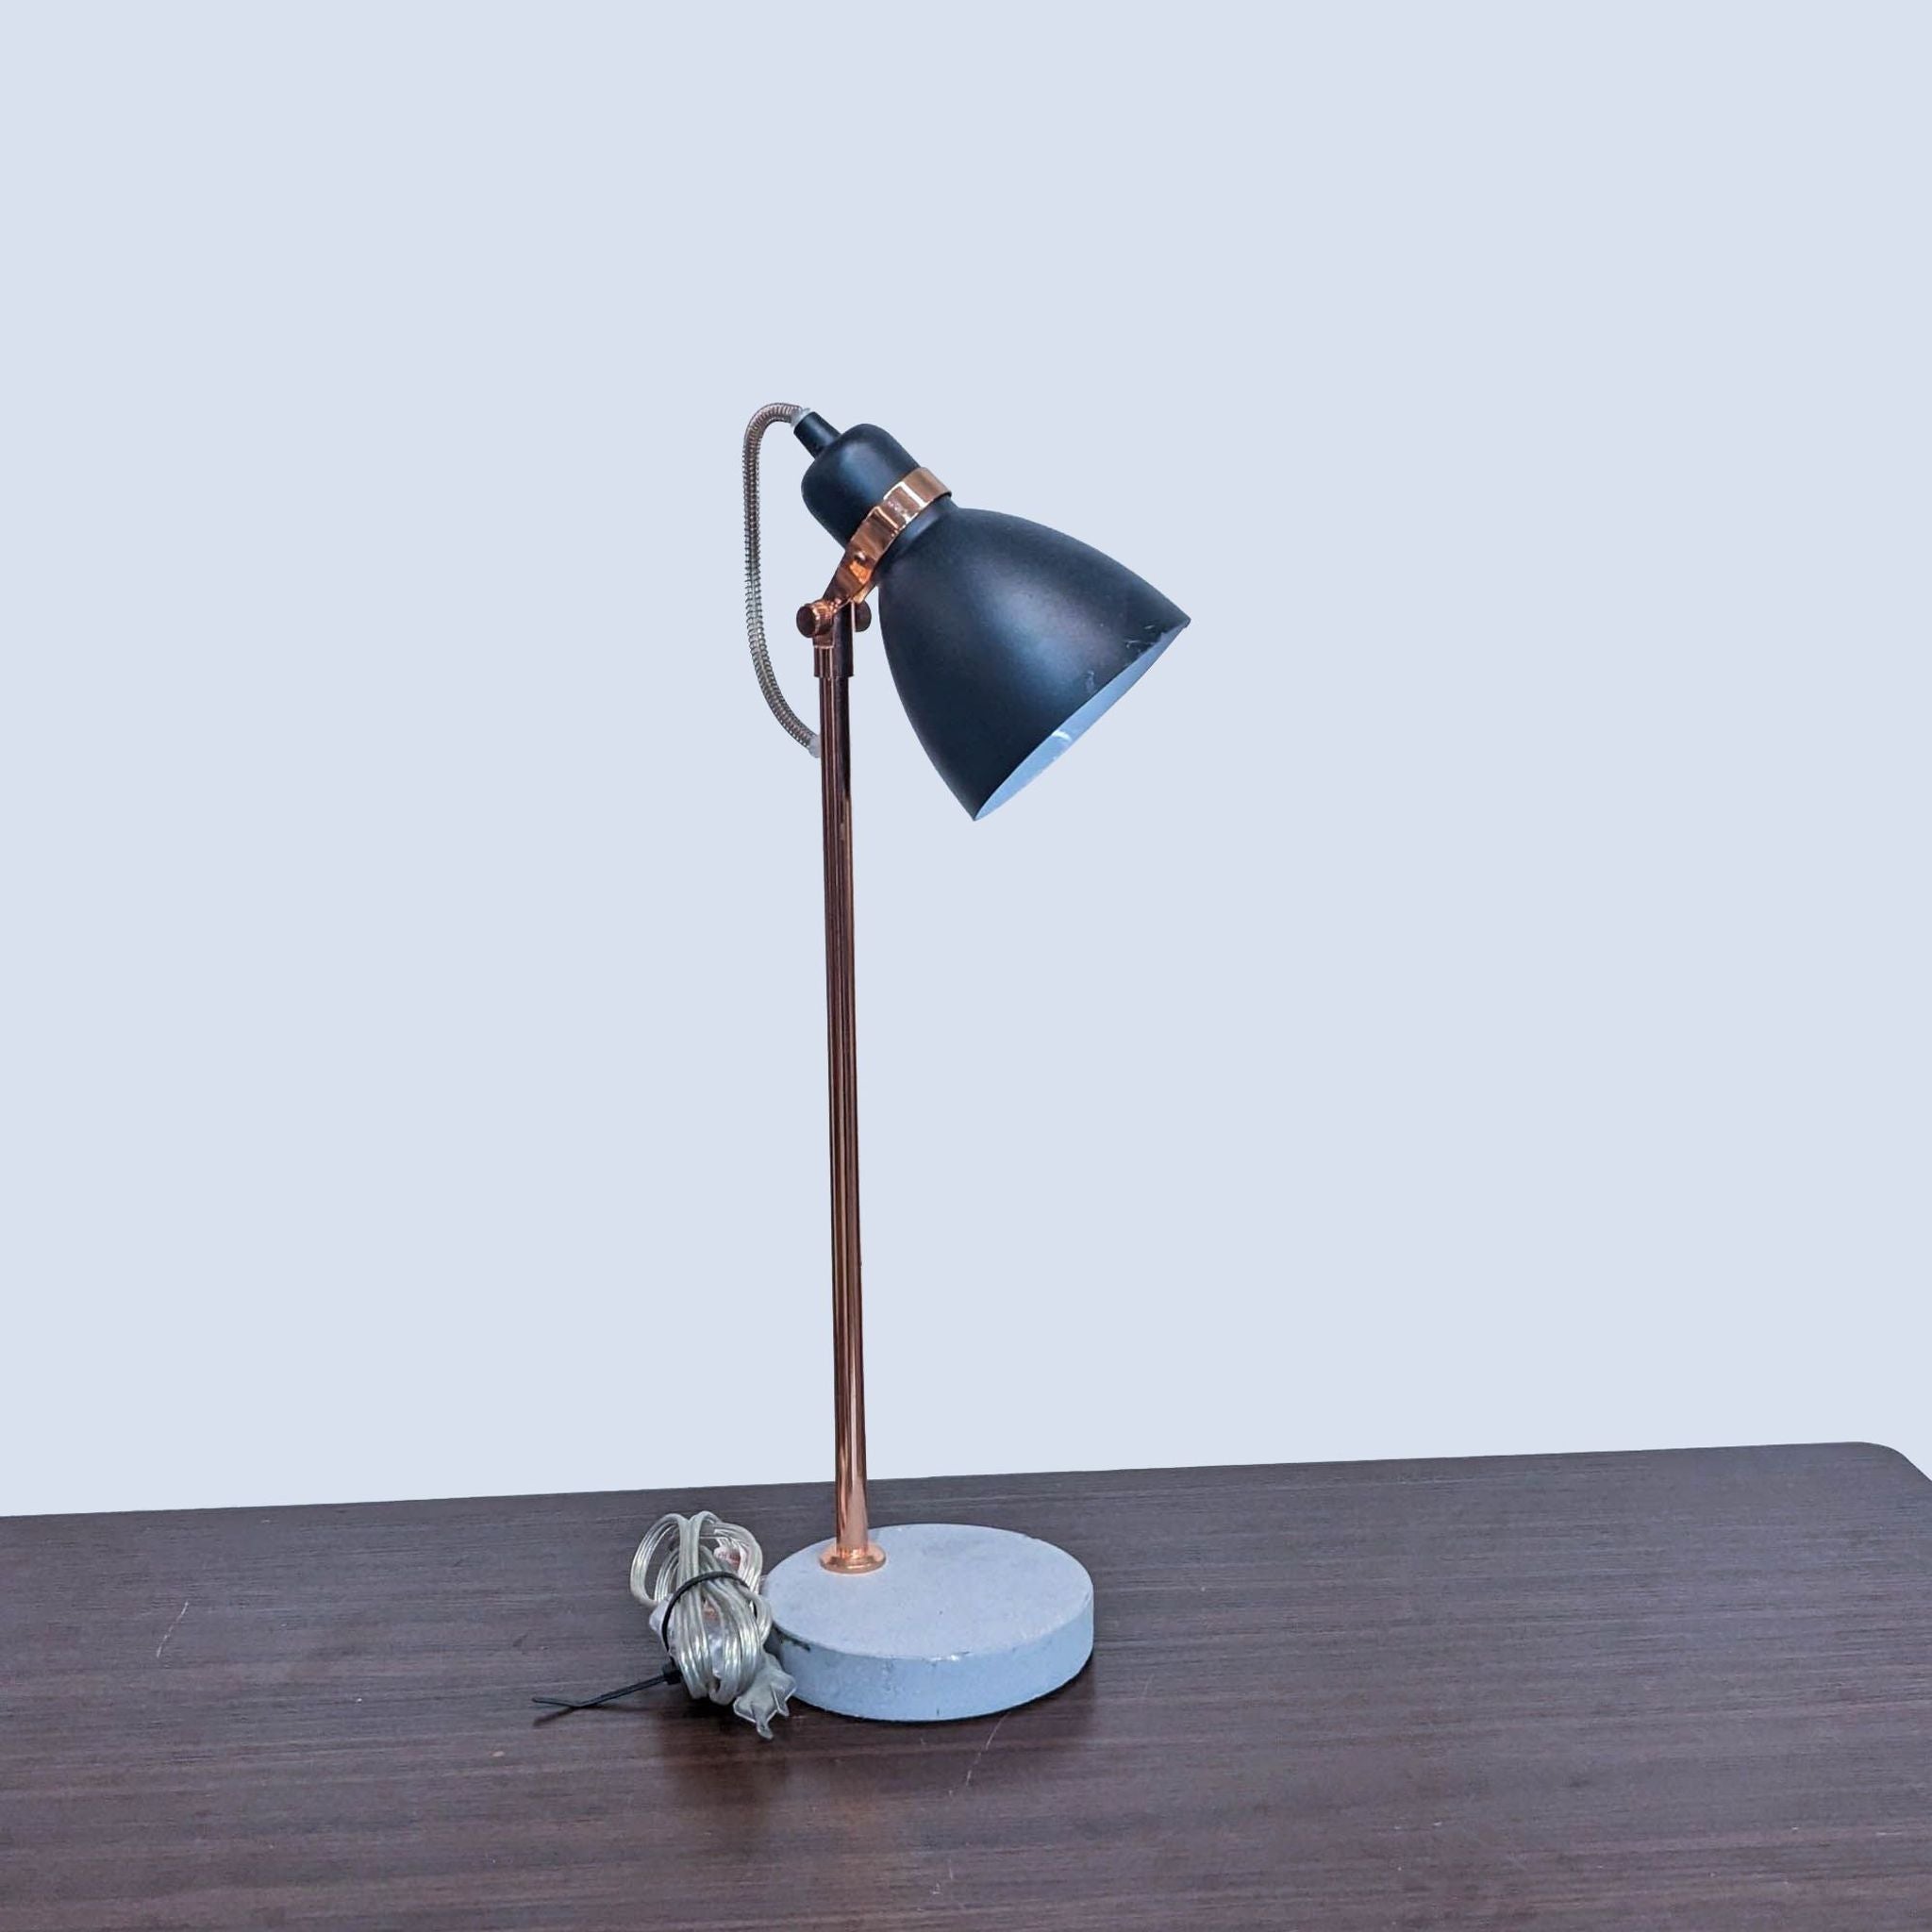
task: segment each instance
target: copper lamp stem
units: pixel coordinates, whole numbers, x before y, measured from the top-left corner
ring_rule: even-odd
[[[814,637],[815,670],[819,680],[826,968],[835,1412],[835,1536],[821,1560],[835,1572],[860,1573],[877,1568],[886,1558],[869,1536],[866,1481],[858,1134],[849,696],[854,623],[852,606],[841,603]]]

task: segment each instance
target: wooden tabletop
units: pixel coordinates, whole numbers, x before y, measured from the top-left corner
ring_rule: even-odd
[[[1890,1451],[1855,1446],[1061,1475],[877,1484],[876,1518],[978,1521],[1043,1534],[1082,1557],[1097,1585],[1099,1647],[1085,1675],[1038,1706],[950,1726],[873,1726],[799,1708],[769,1744],[727,1712],[659,1690],[646,1706],[532,1724],[532,1692],[590,1693],[645,1673],[653,1644],[625,1585],[632,1543],[660,1509],[713,1504],[782,1554],[823,1533],[823,1488],[0,1520],[0,1932],[355,1927],[379,1932],[497,1932],[497,1928],[1004,1927],[1024,1932],[1501,1927],[1554,1932],[1924,1932],[1932,1924],[1932,1486]]]

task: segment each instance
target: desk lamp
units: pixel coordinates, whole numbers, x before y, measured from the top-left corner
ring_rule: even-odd
[[[922,745],[956,797],[975,822],[1008,803],[1144,675],[1189,618],[1145,580],[1091,548],[1033,522],[956,504],[948,488],[884,430],[863,424],[839,433],[817,413],[772,403],[753,413],[743,441],[747,625],[754,665],[768,704],[784,729],[821,761],[828,1038],[835,1441],[833,1536],[781,1561],[765,1583],[775,1655],[805,1702],[851,1716],[902,1721],[962,1718],[1006,1709],[1055,1690],[1079,1673],[1092,1650],[1092,1589],[1085,1569],[1068,1554],[1017,1532],[957,1524],[870,1525],[866,1491],[856,1066],[852,835],[848,689],[856,633],[868,629],[876,589],[887,664]],[[798,611],[818,680],[819,725],[815,734],[791,709],[774,674],[763,626],[759,552],[759,449],[766,430],[786,422],[811,457],[802,483],[805,505],[843,549],[825,593]]]

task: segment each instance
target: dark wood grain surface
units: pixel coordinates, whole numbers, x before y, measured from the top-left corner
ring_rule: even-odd
[[[1199,1928],[1552,1928],[1552,1932],[1926,1932],[1932,1925],[1932,1486],[1891,1452],[1857,1445],[1492,1460],[1228,1469],[879,1484],[879,1520],[966,1519],[1039,1532],[1078,1554],[1096,1579],[1100,1642],[1084,1677],[1039,1706],[951,1726],[875,1727],[801,1709],[769,1745],[727,1713],[659,1690],[651,1707],[531,1724],[532,1691],[594,1691],[643,1672],[652,1643],[625,1587],[631,1544],[659,1509],[714,1503],[782,1553],[823,1533],[824,1491],[794,1488],[0,1521],[0,1927],[6,1932],[280,1926],[478,1932],[506,1928],[808,1927]]]

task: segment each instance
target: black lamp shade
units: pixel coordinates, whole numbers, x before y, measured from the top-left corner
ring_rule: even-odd
[[[971,816],[982,819],[1022,789],[1133,685],[1189,622],[1185,613],[1141,577],[1084,543],[1027,520],[958,506],[947,497],[928,508],[896,538],[880,563],[876,582],[885,651],[902,701],[927,756]],[[842,543],[890,486],[917,466],[902,446],[874,427],[860,425],[824,445],[806,475],[805,495],[811,509]]]

